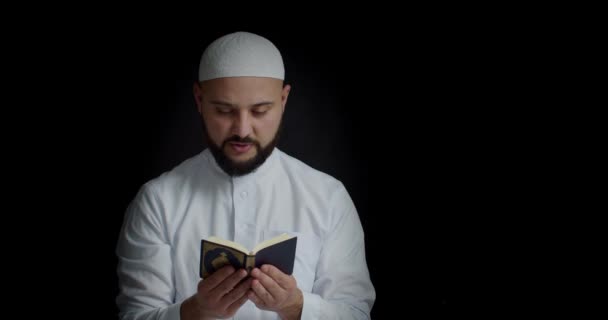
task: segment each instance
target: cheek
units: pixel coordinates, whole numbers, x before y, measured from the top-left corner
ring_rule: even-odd
[[[211,139],[215,142],[219,144],[220,143],[225,139],[227,138],[226,135],[229,130],[229,126],[224,123],[224,122],[212,119],[209,121],[205,121],[208,133]]]
[[[259,122],[257,128],[258,126],[257,134],[259,138],[264,144],[268,142],[273,139],[278,129],[280,118],[275,118],[271,119],[265,119]]]

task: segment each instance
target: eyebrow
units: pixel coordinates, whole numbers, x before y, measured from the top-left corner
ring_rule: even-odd
[[[233,108],[237,108],[238,106],[234,104],[227,102],[219,100],[211,100],[210,103],[214,105],[224,106]],[[273,104],[273,102],[271,101],[260,101],[250,106],[253,107],[259,107]]]

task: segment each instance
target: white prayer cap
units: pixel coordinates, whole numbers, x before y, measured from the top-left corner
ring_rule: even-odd
[[[276,46],[267,39],[258,35],[247,32],[235,32],[221,37],[212,42],[205,50],[201,58],[199,69],[199,81],[203,81],[217,78],[247,76],[276,78],[284,81],[284,67],[282,58],[280,53]]]

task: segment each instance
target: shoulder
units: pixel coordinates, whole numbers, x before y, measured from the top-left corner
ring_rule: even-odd
[[[329,174],[314,168],[300,160],[277,149],[278,153],[277,157],[285,173],[292,182],[307,187],[326,193],[332,193],[336,191],[346,192],[346,191],[342,182]]]
[[[356,221],[358,218],[356,208],[352,199],[344,184],[339,179],[312,167],[304,162],[282,152],[280,152],[278,157],[285,175],[288,177],[280,185],[294,194],[304,207],[310,208],[310,212],[316,212],[323,221],[320,225],[324,226],[326,232],[333,230],[342,222],[349,221]]]
[[[152,192],[161,194],[167,191],[181,190],[185,186],[189,185],[189,181],[197,179],[197,176],[201,174],[206,162],[206,150],[205,150],[183,161],[174,167],[151,179],[145,183],[141,188],[145,191]]]

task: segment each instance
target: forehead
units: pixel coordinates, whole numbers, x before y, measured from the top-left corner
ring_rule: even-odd
[[[283,85],[283,81],[279,79],[260,77],[227,77],[225,78],[221,78],[209,80],[201,82],[201,92],[209,97],[220,98],[233,98],[258,96],[263,97],[280,94]]]

